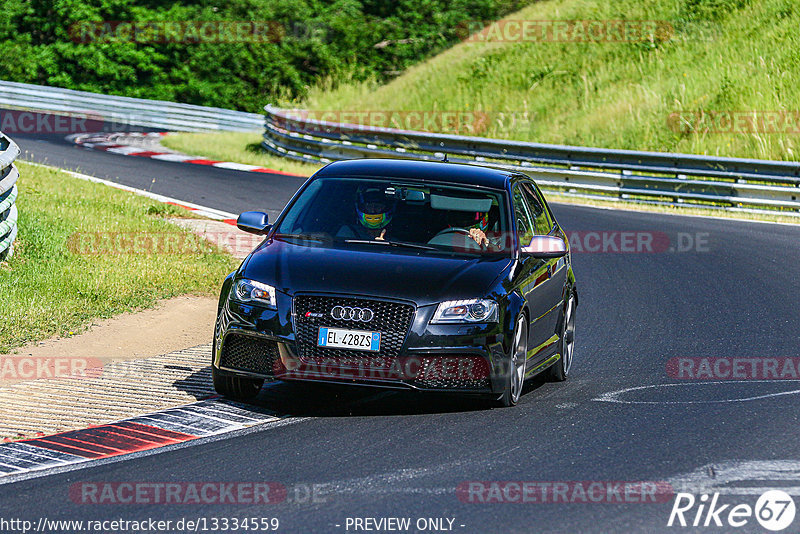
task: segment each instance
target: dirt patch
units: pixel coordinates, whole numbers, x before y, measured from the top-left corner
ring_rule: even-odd
[[[201,296],[184,296],[162,301],[155,308],[121,315],[109,319],[96,321],[87,332],[64,338],[54,338],[14,349],[14,356],[29,356],[35,358],[62,357],[80,357],[96,359],[104,362],[147,358],[210,342],[212,337],[217,303],[217,298]]]

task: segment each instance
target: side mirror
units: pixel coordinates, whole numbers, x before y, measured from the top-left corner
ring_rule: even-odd
[[[268,223],[268,216],[266,213],[255,211],[248,211],[240,214],[237,219],[237,226],[239,229],[252,234],[263,235],[269,232],[271,227]]]
[[[567,252],[566,242],[560,237],[545,235],[535,235],[532,239],[529,245],[522,247],[521,252],[538,258],[554,258],[563,257]]]

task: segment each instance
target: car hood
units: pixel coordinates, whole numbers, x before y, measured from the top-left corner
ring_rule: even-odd
[[[251,255],[244,265],[242,276],[275,286],[278,290],[292,295],[301,292],[338,293],[410,300],[422,305],[460,298],[476,298],[485,296],[490,287],[510,264],[512,258],[488,256],[476,258],[441,255],[424,251],[391,248],[380,245],[368,245],[350,249],[341,249],[302,245],[282,240],[272,240],[266,242]],[[379,249],[373,251],[366,247],[375,247]]]

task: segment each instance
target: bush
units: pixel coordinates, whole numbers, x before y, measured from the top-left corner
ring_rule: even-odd
[[[270,101],[303,99],[308,89],[322,81],[335,85],[340,80],[388,79],[415,63],[457,42],[459,25],[472,20],[493,20],[520,7],[524,0],[331,0],[232,0],[214,5],[207,0],[168,3],[157,0],[138,2],[126,0],[6,0],[0,14],[0,39],[7,53],[0,55],[0,69],[4,79],[112,94],[159,99],[258,112]],[[267,23],[267,42],[162,42],[136,42],[97,31],[87,34],[87,28],[103,29],[102,21],[167,22],[205,21],[214,22],[254,21]]]

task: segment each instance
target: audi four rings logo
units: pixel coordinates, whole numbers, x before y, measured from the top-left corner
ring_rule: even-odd
[[[368,322],[372,320],[374,316],[374,314],[372,310],[368,308],[347,307],[341,306],[335,306],[331,311],[331,316],[337,320],[348,320],[364,322]]]

